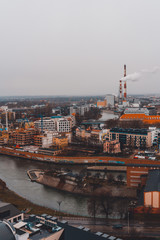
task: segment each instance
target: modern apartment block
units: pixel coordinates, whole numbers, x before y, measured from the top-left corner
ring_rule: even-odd
[[[68,118],[60,118],[57,122],[57,131],[60,132],[71,132],[72,124],[71,118],[66,119]]]
[[[150,131],[146,129],[128,129],[116,128],[112,128],[111,130],[110,128],[109,140],[117,140],[123,145],[141,148],[147,147],[151,147],[152,145],[152,136]]]
[[[35,128],[40,130],[43,129],[43,131],[60,132],[71,132],[72,127],[75,126],[75,116],[68,116],[64,117],[58,116],[59,117],[52,118],[46,117],[48,118],[43,118],[43,120],[38,120],[34,122],[34,124]]]
[[[56,131],[56,126],[55,119],[49,118],[43,118],[43,120],[38,120],[34,122],[34,125],[36,129],[43,129],[45,131]]]

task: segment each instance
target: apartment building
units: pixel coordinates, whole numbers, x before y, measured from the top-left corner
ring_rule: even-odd
[[[48,148],[53,145],[53,134],[51,133],[47,133],[43,135],[38,135],[34,136],[34,145],[44,148]]]
[[[108,141],[104,142],[103,147],[103,152],[114,154],[116,153],[120,153],[121,152],[120,145],[120,144],[118,140],[111,140],[113,141]]]
[[[34,124],[35,128],[40,130],[43,129],[43,131],[56,131],[56,123],[55,119],[49,118],[43,118],[43,120],[38,120],[34,122]]]
[[[71,132],[72,128],[72,119],[70,118],[61,118],[57,120],[57,131],[60,132]]]
[[[150,147],[152,146],[152,135],[150,131],[146,129],[128,129],[116,128],[112,128],[111,130],[110,128],[109,138],[110,142],[112,140],[117,140],[123,145],[135,147],[141,148]]]
[[[29,130],[17,130],[12,133],[13,144],[18,145],[24,146],[26,145],[30,145],[33,141],[34,135],[35,135],[38,133],[33,129]]]
[[[53,132],[71,132],[73,126],[74,128],[75,124],[75,116],[71,115],[73,116],[60,117],[62,116],[53,117],[49,118],[51,117],[43,118],[42,120],[38,120],[34,122],[34,124],[35,128],[40,130]]]

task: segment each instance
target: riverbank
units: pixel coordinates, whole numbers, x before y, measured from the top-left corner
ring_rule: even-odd
[[[41,215],[41,214],[45,213],[49,215],[58,216],[75,216],[73,215],[64,213],[48,208],[41,206],[38,205],[31,202],[20,196],[14,192],[8,189],[5,183],[1,179],[0,181],[0,201],[1,201],[13,204],[15,206],[21,211],[23,211],[29,214],[37,214]]]

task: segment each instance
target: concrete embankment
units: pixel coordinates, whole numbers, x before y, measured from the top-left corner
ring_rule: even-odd
[[[50,163],[60,165],[88,165],[93,166],[98,165],[96,166],[100,165],[104,166],[109,164],[110,165],[118,165],[129,166],[133,165],[138,164],[138,166],[150,166],[148,165],[160,166],[160,161],[156,161],[144,159],[136,159],[117,157],[98,156],[92,157],[76,157],[56,156],[52,156],[39,154],[27,152],[20,153],[18,150],[15,150],[11,148],[8,148],[0,147],[0,154],[12,156],[20,158],[27,160],[33,160],[39,162]]]

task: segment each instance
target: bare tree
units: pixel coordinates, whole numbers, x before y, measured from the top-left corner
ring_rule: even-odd
[[[94,219],[95,221],[96,215],[98,213],[99,207],[98,198],[96,196],[92,196],[88,201],[88,213],[95,218]]]

